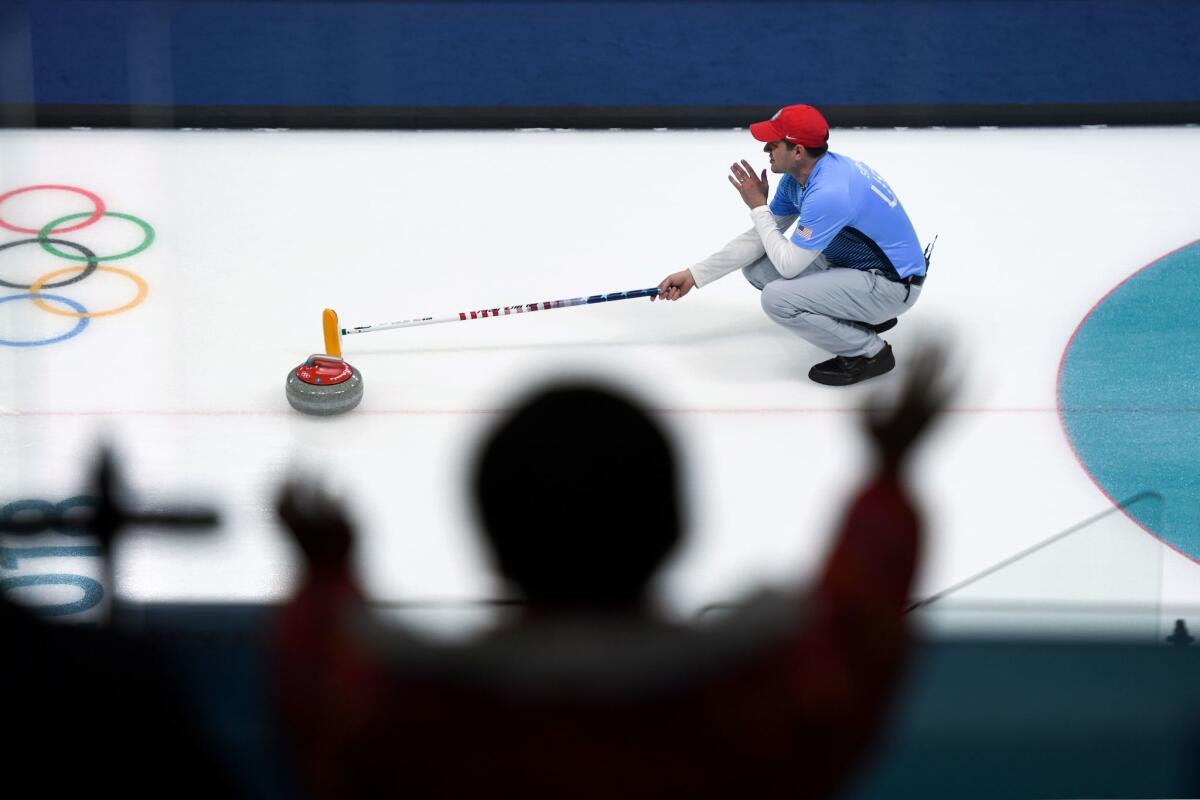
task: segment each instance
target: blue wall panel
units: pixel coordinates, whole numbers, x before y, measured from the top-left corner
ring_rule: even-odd
[[[0,46],[19,55],[0,58],[1,101],[57,105],[118,104],[205,106],[502,107],[622,107],[773,106],[801,100],[824,105],[1200,103],[1200,2],[1181,0],[841,0],[777,2],[630,0],[544,2],[537,0],[374,2],[103,0],[0,0]]]

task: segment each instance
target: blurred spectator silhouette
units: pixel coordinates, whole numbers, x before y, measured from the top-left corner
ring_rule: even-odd
[[[355,530],[340,506],[318,487],[298,481],[283,487],[277,509],[308,562],[307,578],[280,618],[277,634],[281,718],[297,769],[315,797],[372,797],[401,792],[414,797],[824,797],[840,789],[863,757],[884,714],[906,649],[903,612],[918,556],[920,524],[901,481],[907,456],[946,402],[940,351],[927,349],[914,361],[893,406],[863,409],[864,428],[875,450],[877,467],[850,503],[820,578],[804,598],[760,594],[704,627],[678,626],[656,616],[647,598],[652,576],[683,534],[683,518],[674,452],[662,430],[637,403],[607,388],[577,383],[546,388],[523,401],[484,438],[472,474],[474,496],[496,567],[526,601],[518,619],[464,645],[436,645],[378,622],[368,612],[348,566]],[[803,518],[785,517],[780,523],[805,536]]]

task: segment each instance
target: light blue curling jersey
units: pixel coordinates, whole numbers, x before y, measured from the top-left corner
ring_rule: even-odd
[[[866,164],[829,151],[816,164],[804,187],[790,175],[783,175],[770,204],[770,210],[777,216],[800,215],[790,240],[798,247],[821,252],[831,266],[868,270],[879,270],[901,278],[924,274],[926,266],[921,247],[912,224],[894,192],[883,178]]]

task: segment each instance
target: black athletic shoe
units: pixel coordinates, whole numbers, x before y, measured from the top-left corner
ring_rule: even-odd
[[[895,327],[898,321],[896,317],[874,325],[867,325],[877,334],[882,333]]]
[[[821,384],[835,386],[849,385],[887,373],[895,367],[895,360],[890,345],[885,343],[884,348],[874,357],[845,357],[839,356],[813,366],[809,373],[810,379]]]

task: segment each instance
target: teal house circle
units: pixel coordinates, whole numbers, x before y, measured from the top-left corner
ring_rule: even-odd
[[[1079,461],[1101,489],[1116,503],[1147,490],[1163,496],[1162,514],[1140,520],[1136,505],[1128,513],[1143,527],[1186,556],[1200,562],[1200,240],[1172,252],[1137,271],[1102,298],[1080,324],[1064,352],[1058,378],[1058,406],[1064,428]]]

